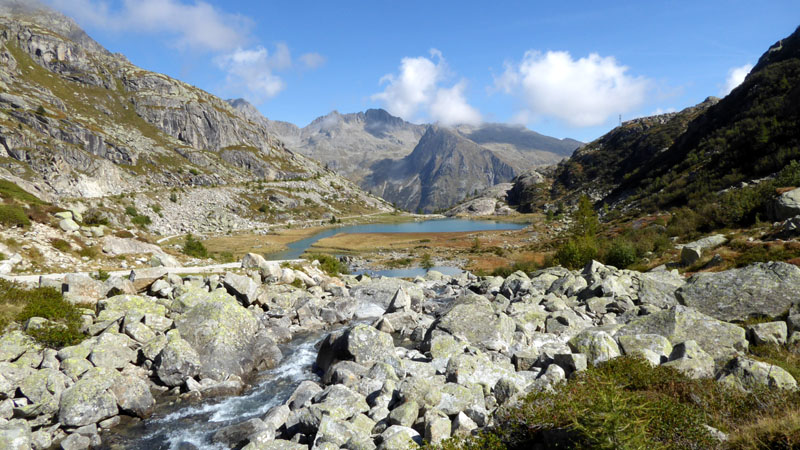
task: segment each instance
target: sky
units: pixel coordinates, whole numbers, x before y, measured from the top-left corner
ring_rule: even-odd
[[[164,73],[224,98],[246,98],[270,119],[289,121],[302,127],[333,110],[345,113],[381,108],[414,123],[438,122],[446,125],[494,122],[521,124],[546,135],[590,141],[612,129],[621,120],[678,110],[699,103],[709,96],[723,96],[740,83],[768,47],[800,26],[800,1],[788,1],[582,1],[355,1],[167,0],[43,0],[76,20],[94,39],[113,52],[119,52],[144,69]]]

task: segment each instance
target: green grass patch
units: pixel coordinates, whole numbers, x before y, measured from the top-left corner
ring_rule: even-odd
[[[50,241],[53,248],[65,253],[71,251],[71,246],[68,242],[64,240],[59,238],[55,238]]]
[[[5,204],[0,205],[0,223],[4,226],[17,226],[28,227],[31,223],[23,208],[17,205]]]
[[[77,344],[87,337],[80,332],[81,318],[76,306],[67,302],[59,291],[53,288],[45,288],[25,289],[16,284],[9,281],[0,279],[0,331],[13,321],[23,324],[32,317],[40,317],[50,320],[54,324],[35,330],[31,330],[29,334],[44,346],[55,348]]]
[[[385,266],[391,269],[408,267],[413,261],[412,258],[406,257],[404,258],[400,258],[392,259],[386,262]]]
[[[205,246],[191,234],[186,236],[182,250],[185,255],[198,258],[208,258],[208,252]]]
[[[320,264],[318,267],[330,276],[337,276],[341,274],[349,274],[349,269],[346,264],[343,263],[333,256],[324,254],[310,254],[303,257],[310,261],[318,260]]]
[[[45,203],[37,197],[22,189],[16,184],[6,180],[0,180],[0,198],[1,198],[7,201],[13,200],[32,205]]]

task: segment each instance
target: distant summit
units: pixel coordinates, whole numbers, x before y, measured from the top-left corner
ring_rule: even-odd
[[[268,129],[280,137],[291,148],[326,163],[330,167],[374,193],[414,211],[421,206],[427,210],[437,210],[452,206],[479,187],[490,187],[489,176],[481,176],[472,183],[459,182],[452,186],[441,186],[448,191],[445,195],[437,196],[418,192],[419,200],[409,200],[405,198],[408,193],[423,186],[399,188],[393,185],[397,180],[418,176],[425,179],[426,186],[439,186],[435,180],[440,170],[424,174],[414,171],[424,169],[419,163],[419,150],[429,155],[441,152],[440,158],[460,161],[466,173],[481,165],[493,174],[503,174],[498,179],[506,179],[508,167],[516,174],[532,167],[556,163],[571,154],[583,143],[570,139],[558,139],[537,133],[519,125],[487,124],[476,126],[458,126],[450,128],[437,125],[413,124],[393,115],[382,109],[369,109],[363,112],[342,114],[336,110],[317,118],[304,128],[298,128],[288,123],[260,119]],[[233,99],[230,104],[250,117],[252,106]],[[452,147],[480,149],[463,153],[461,157],[453,159]],[[481,157],[474,162],[469,159],[480,155],[492,155],[497,161],[489,162]],[[396,171],[403,170],[400,178]],[[458,140],[458,145],[449,145]]]

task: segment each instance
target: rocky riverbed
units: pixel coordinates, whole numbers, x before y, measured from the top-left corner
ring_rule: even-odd
[[[325,275],[314,263],[288,268],[248,254],[240,271],[202,277],[168,275],[136,286],[127,279],[113,279],[80,298],[95,302],[94,308],[81,309],[87,339],[78,345],[57,350],[43,348],[19,329],[0,337],[0,447],[14,449],[81,449],[104,446],[116,448],[403,449],[492,426],[495,410],[514,403],[531,390],[547,390],[587,367],[621,355],[640,355],[654,364],[670,365],[694,377],[710,377],[747,389],[763,384],[778,389],[797,389],[796,380],[785,370],[746,357],[750,343],[799,341],[800,268],[782,263],[763,263],[724,272],[699,275],[689,279],[668,271],[642,273],[617,269],[594,262],[579,272],[556,267],[528,274],[517,272],[508,277],[445,276],[435,272],[413,280]],[[783,316],[787,319],[744,327],[729,322],[760,316]],[[157,405],[172,403],[167,414],[163,408],[151,419]],[[305,371],[303,376],[286,376],[286,370]],[[24,327],[34,327],[42,322],[33,318]],[[301,346],[307,357],[297,359]]]

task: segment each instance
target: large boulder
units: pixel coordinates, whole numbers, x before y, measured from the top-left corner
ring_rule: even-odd
[[[689,340],[675,346],[670,356],[669,361],[663,366],[675,368],[691,378],[709,378],[714,375],[715,367],[715,362],[712,356],[707,353],[693,340]]]
[[[399,362],[395,354],[394,343],[391,335],[364,324],[360,324],[336,333],[331,333],[324,339],[317,356],[316,363],[320,370],[325,371],[338,360],[352,360],[359,364],[367,362],[388,362],[396,364]]]
[[[62,290],[65,299],[71,303],[88,303],[95,304],[100,299],[106,296],[107,289],[105,288],[103,283],[93,279],[87,275],[83,274],[66,274]]]
[[[155,358],[154,363],[155,372],[161,382],[167,386],[178,386],[184,383],[188,378],[193,377],[199,373],[201,363],[200,358],[197,353],[187,341],[181,338],[180,333],[176,330],[171,330],[167,335],[167,342]]]
[[[585,354],[591,364],[595,365],[621,355],[617,342],[609,334],[602,330],[596,329],[588,329],[581,332],[569,340],[568,344],[573,352]]]
[[[175,324],[181,336],[195,349],[202,363],[200,374],[206,378],[223,379],[230,375],[241,376],[260,366],[265,357],[273,358],[272,346],[263,346],[261,340],[264,336],[259,333],[259,320],[252,312],[245,308],[231,295],[216,295],[205,298],[175,320]]]
[[[781,194],[775,201],[770,209],[770,212],[774,220],[783,220],[788,219],[800,214],[800,187]]]
[[[449,310],[437,321],[431,337],[436,335],[437,331],[447,333],[462,341],[492,350],[507,350],[513,339],[513,335],[516,328],[515,321],[503,313],[496,314],[490,301],[482,296],[471,294],[456,300]]]
[[[794,303],[800,300],[800,268],[790,264],[775,262],[757,263],[743,268],[714,273],[704,273],[693,276],[686,285],[676,291],[676,295],[681,304],[694,308],[705,314],[724,321],[744,320],[754,317],[776,317],[786,313]]]
[[[118,414],[117,399],[110,389],[118,380],[120,376],[114,369],[92,368],[79,380],[72,386],[64,391],[61,396],[58,417],[59,421],[62,425],[70,427],[79,427],[93,424]]]
[[[704,250],[713,248],[721,245],[727,242],[727,238],[723,235],[717,234],[715,235],[709,236],[687,244],[682,248],[681,255],[681,263],[685,265],[691,265],[701,258]]]
[[[645,305],[652,305],[663,309],[678,304],[675,294],[676,290],[685,284],[685,279],[676,271],[657,271],[638,274],[637,278],[639,283],[638,296],[639,302]]]
[[[791,389],[793,390],[797,388],[797,382],[788,372],[777,366],[744,357],[737,357],[727,364],[718,378],[721,381],[727,383],[746,389],[752,389],[764,386],[783,389]]]
[[[246,306],[250,305],[256,298],[259,285],[249,276],[235,274],[230,272],[225,274],[224,281],[224,285],[230,294],[233,295]]]
[[[635,318],[617,332],[617,336],[648,334],[657,334],[665,337],[674,345],[690,340],[695,340],[700,347],[718,362],[726,362],[731,358],[748,349],[748,342],[745,335],[745,330],[739,326],[721,321],[684,306],[678,305],[666,310]]]
[[[145,418],[151,414],[155,405],[155,400],[150,391],[148,384],[145,380],[129,375],[123,375],[112,385],[111,390],[116,398],[118,406],[121,411],[138,417]]]
[[[7,450],[28,450],[32,448],[32,438],[30,426],[25,420],[17,419],[0,424],[0,448]]]

